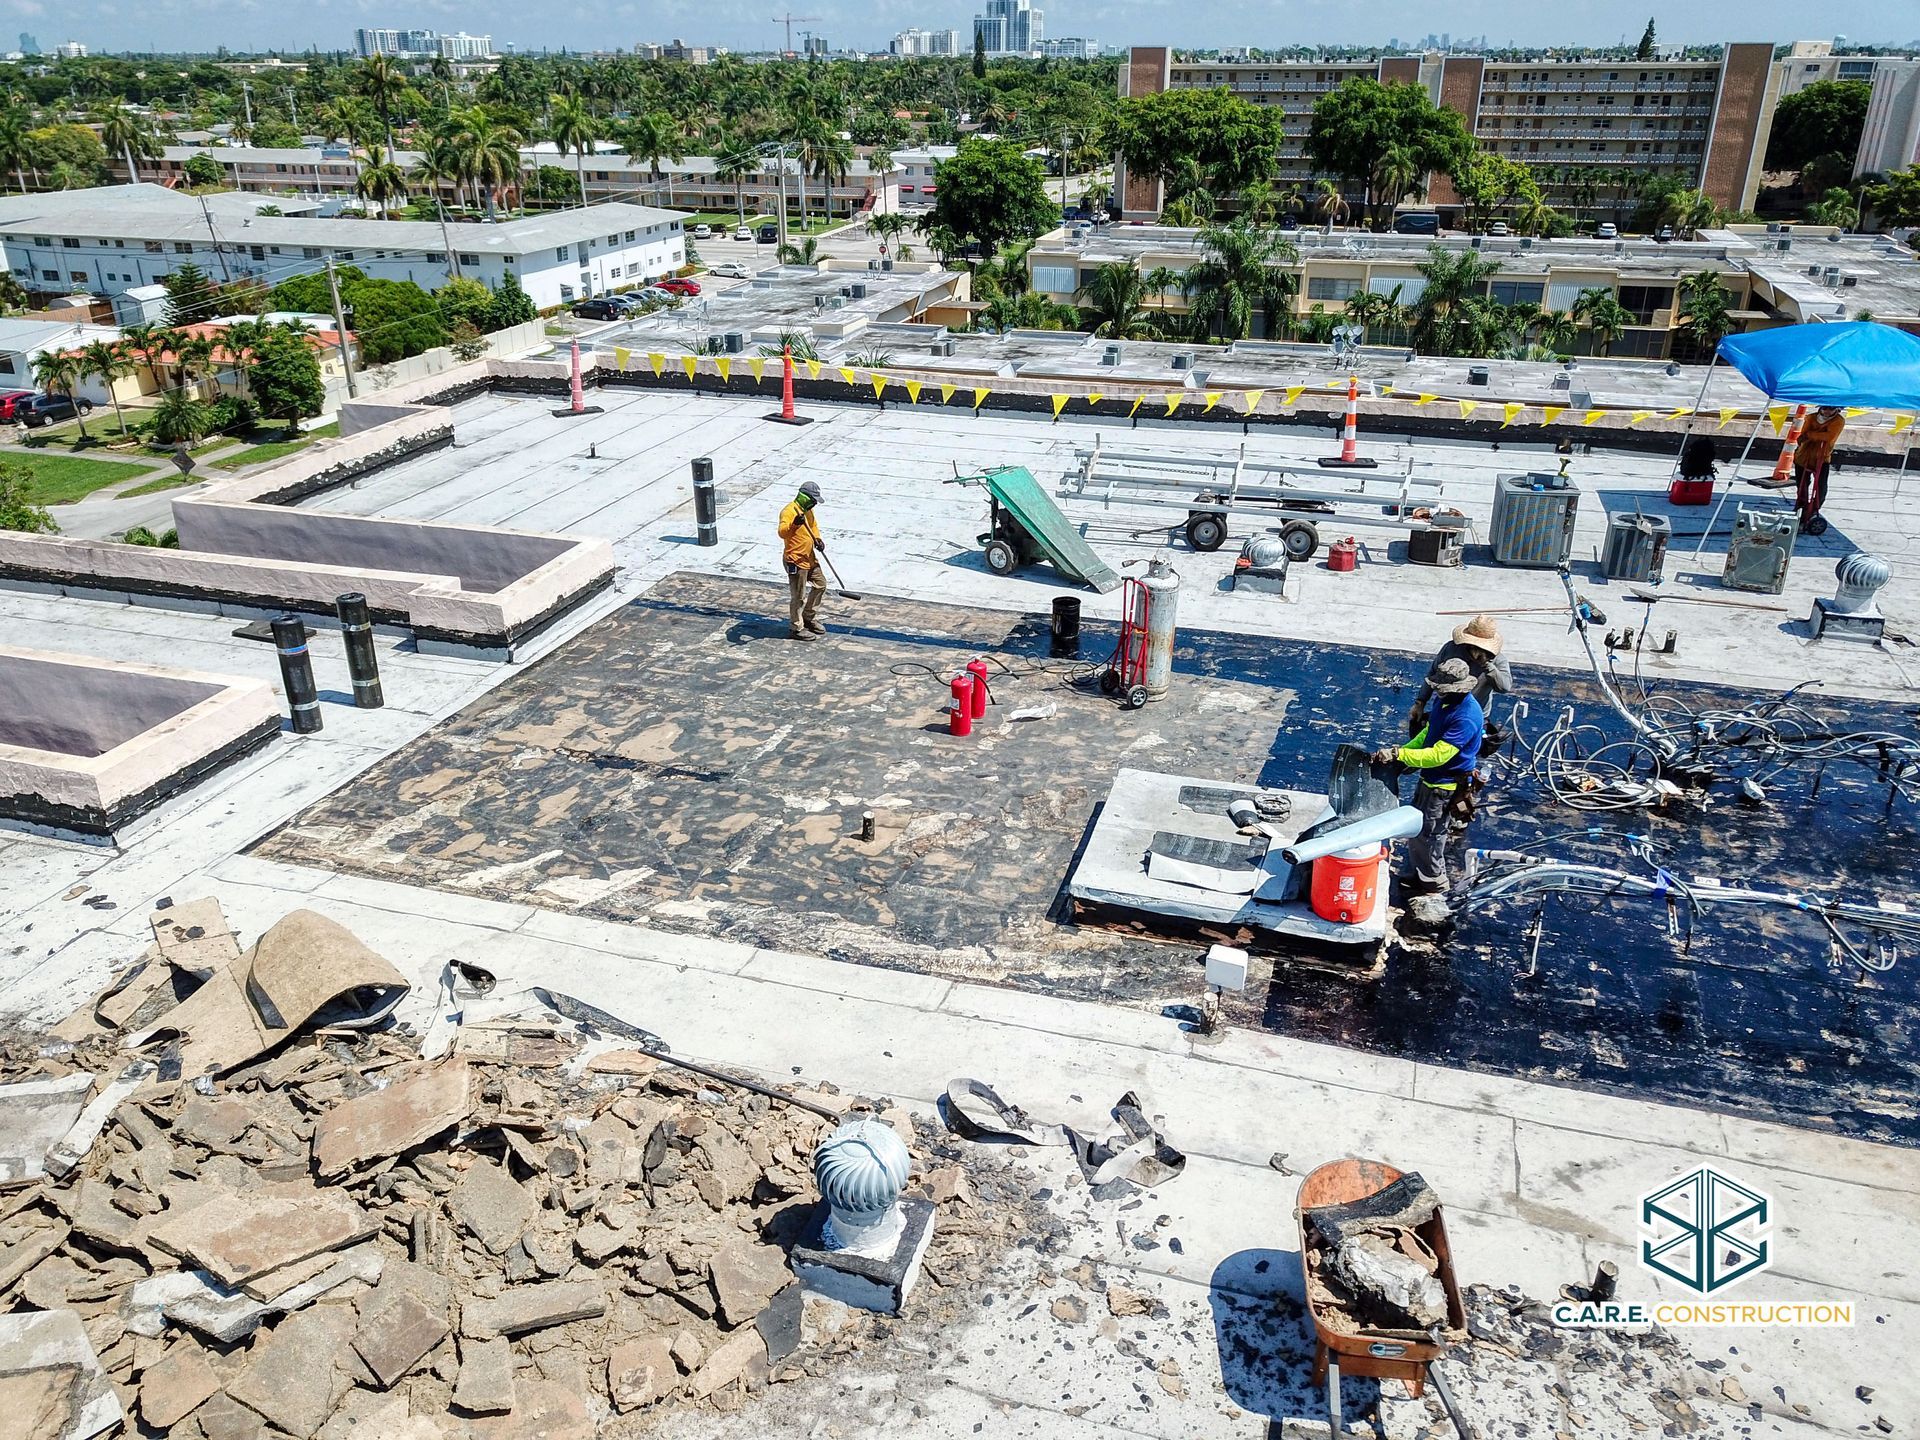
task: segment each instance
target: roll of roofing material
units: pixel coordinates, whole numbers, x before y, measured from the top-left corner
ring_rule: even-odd
[[[1337,852],[1414,836],[1420,832],[1422,821],[1421,812],[1413,807],[1403,806],[1322,833],[1309,840],[1303,840],[1282,849],[1281,856],[1290,864],[1297,866]]]

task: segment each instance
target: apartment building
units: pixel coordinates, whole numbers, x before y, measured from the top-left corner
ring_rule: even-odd
[[[1678,243],[1453,236],[1439,242],[1450,249],[1471,249],[1500,266],[1486,286],[1489,298],[1506,305],[1533,304],[1545,312],[1570,312],[1583,292],[1598,289],[1614,296],[1633,321],[1607,348],[1607,355],[1625,358],[1698,359],[1681,330],[1680,281],[1703,271],[1716,272],[1733,301],[1736,328],[1764,328],[1778,324],[1852,319],[1864,308],[1889,324],[1920,330],[1920,258],[1880,237],[1841,236],[1823,227],[1794,227],[1790,233],[1745,226]],[[1412,236],[1327,234],[1315,229],[1293,235],[1300,260],[1283,268],[1299,277],[1292,313],[1295,323],[1315,313],[1344,316],[1349,301],[1363,292],[1395,297],[1399,305],[1413,306],[1428,283],[1418,270],[1435,241]],[[1102,264],[1127,263],[1145,275],[1164,270],[1177,277],[1202,257],[1192,229],[1142,225],[1119,227],[1065,227],[1039,239],[1027,257],[1031,287],[1055,301],[1072,304]],[[1149,299],[1148,309],[1184,314],[1186,302],[1176,283]],[[1582,334],[1575,351],[1592,353],[1591,336]]]
[[[1829,41],[1798,41],[1775,67],[1776,91],[1782,99],[1821,81],[1856,81],[1871,85],[1870,101],[1861,139],[1853,158],[1855,176],[1882,174],[1920,162],[1920,59],[1902,55],[1868,54],[1834,55]]]
[[[68,194],[90,203],[39,206],[40,195],[13,197],[0,205],[0,243],[13,276],[36,296],[88,292],[110,300],[156,283],[187,260],[221,281],[256,280],[266,285],[321,269],[328,258],[380,278],[409,280],[431,290],[457,273],[497,288],[512,273],[537,307],[546,308],[657,279],[685,265],[684,215],[643,205],[608,203],[487,224],[284,217],[205,212],[188,196],[180,208],[117,199],[115,186]]]
[[[245,193],[277,195],[354,196],[360,166],[347,147],[299,148],[271,148],[217,145],[166,145],[158,158],[139,160],[140,179],[174,187],[188,186],[185,164],[194,156],[204,156],[221,165],[228,186]],[[125,156],[109,156],[109,169],[116,180],[129,180]],[[402,166],[414,159],[401,151]]]
[[[683,209],[724,213],[744,207],[746,215],[774,213],[782,197],[782,161],[766,157],[756,171],[740,180],[721,180],[715,156],[688,156],[652,164],[620,154],[589,155],[577,169],[573,157],[522,152],[526,164],[554,165],[584,177],[587,198],[640,200]],[[904,171],[898,155],[891,167],[877,172],[865,158],[855,160],[845,175],[827,178],[804,176],[805,213],[841,219],[896,209],[895,183]],[[789,213],[799,214],[803,185],[798,161],[785,161],[784,194]],[[444,198],[453,198],[449,186]]]
[[[1564,206],[1577,202],[1586,175],[1673,174],[1727,208],[1750,209],[1759,187],[1761,162],[1776,100],[1771,44],[1742,42],[1710,60],[1492,60],[1472,55],[1389,56],[1370,61],[1182,60],[1168,47],[1134,47],[1120,73],[1120,94],[1134,96],[1181,88],[1220,88],[1283,113],[1278,184],[1306,187],[1321,179],[1304,150],[1315,102],[1351,78],[1421,85],[1436,103],[1458,111],[1483,146],[1534,169],[1551,203]],[[1127,175],[1122,165],[1115,180],[1125,219],[1157,217],[1164,199],[1159,181]],[[1444,177],[1434,177],[1429,198],[1437,207],[1458,204]]]
[[[917,212],[931,206],[937,197],[936,171],[939,165],[953,158],[957,151],[956,146],[926,146],[893,151],[896,173],[888,177],[894,188],[894,206],[906,212]]]
[[[903,57],[938,56],[951,56],[959,53],[959,32],[951,29],[929,31],[914,27],[895,34],[889,46],[889,53]]]

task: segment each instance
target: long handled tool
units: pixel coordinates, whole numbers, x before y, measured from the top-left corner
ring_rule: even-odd
[[[838,587],[836,594],[847,600],[859,601],[864,599],[862,595],[845,588],[844,583],[832,561],[824,549],[815,551],[826,563],[829,570],[833,575]]]

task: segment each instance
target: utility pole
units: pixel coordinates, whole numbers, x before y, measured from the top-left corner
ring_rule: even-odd
[[[291,123],[297,129],[299,125],[296,96],[291,86],[282,87],[288,99]]]
[[[325,258],[325,266],[340,343],[340,352],[345,373],[346,383],[349,398],[357,398],[357,388],[351,354],[351,340],[347,327],[338,287],[333,257],[330,251]]]
[[[1063,126],[1062,135],[1062,145],[1060,153],[1061,177],[1061,200],[1063,212],[1068,208],[1069,132]]]
[[[251,130],[253,123],[250,101],[250,81],[242,79],[243,106],[247,127]]]
[[[452,276],[456,278],[461,278],[459,254],[453,243],[443,205],[436,193],[435,202]]]
[[[216,230],[206,196],[199,197],[205,221],[215,254],[219,259],[224,282],[230,284],[232,278],[224,250]]]

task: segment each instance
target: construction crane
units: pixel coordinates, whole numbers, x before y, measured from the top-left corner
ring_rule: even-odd
[[[818,21],[825,17],[797,15],[789,13],[782,16],[772,17],[773,23],[785,23],[785,49],[783,53],[789,56],[794,54],[792,43],[793,35],[792,26],[796,23],[804,23]]]

